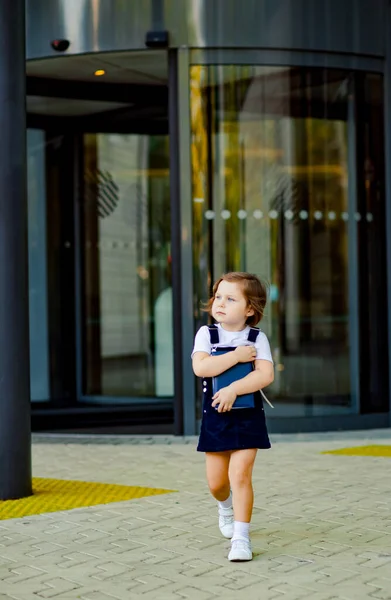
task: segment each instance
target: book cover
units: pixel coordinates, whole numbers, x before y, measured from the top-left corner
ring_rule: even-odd
[[[230,368],[219,375],[212,378],[212,383],[213,395],[219,390],[244,377],[253,371],[253,362],[248,362],[246,363],[239,363]],[[249,394],[238,395],[232,408],[232,409],[254,408],[255,404],[254,399],[254,393]],[[233,350],[228,350],[221,349],[212,352],[212,356],[218,356]]]

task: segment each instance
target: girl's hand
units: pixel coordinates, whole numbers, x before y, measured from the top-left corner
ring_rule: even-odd
[[[234,351],[234,352],[239,363],[244,363],[254,361],[256,357],[257,352],[255,347],[253,346],[238,346]]]
[[[218,404],[217,412],[226,412],[231,410],[234,403],[237,397],[237,395],[230,386],[226,386],[228,387],[221,388],[213,397],[212,407],[216,407]]]

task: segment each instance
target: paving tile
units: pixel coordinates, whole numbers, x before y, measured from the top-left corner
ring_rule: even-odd
[[[173,439],[168,436],[79,437],[74,435],[63,443],[60,436],[34,436],[33,469],[35,477],[64,479],[178,490],[176,494],[158,496],[2,521],[0,525],[0,600],[28,600],[43,598],[59,600],[144,600],[217,600],[234,600],[242,596],[249,600],[391,600],[391,501],[388,478],[383,475],[388,458],[360,457],[320,453],[340,448],[391,443],[391,431],[360,433],[278,436],[271,452],[259,453],[254,470],[255,505],[252,526],[254,561],[247,563],[228,563],[229,541],[221,537],[217,526],[216,503],[210,498],[205,479],[204,456],[195,451],[196,438]]]

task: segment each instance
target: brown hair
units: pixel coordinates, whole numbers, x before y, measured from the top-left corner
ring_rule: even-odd
[[[254,315],[249,316],[246,320],[246,324],[250,326],[255,326],[262,320],[267,299],[267,285],[261,281],[256,275],[244,272],[231,272],[222,275],[213,285],[213,289],[212,296],[207,303],[203,310],[211,314],[212,307],[219,284],[223,281],[231,282],[240,284],[244,295],[250,308],[254,310]]]

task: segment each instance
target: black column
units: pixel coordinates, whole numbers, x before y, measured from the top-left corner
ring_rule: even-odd
[[[4,500],[23,497],[31,494],[31,450],[28,317],[27,248],[26,152],[25,106],[25,0],[1,0],[0,5],[0,499]]]

